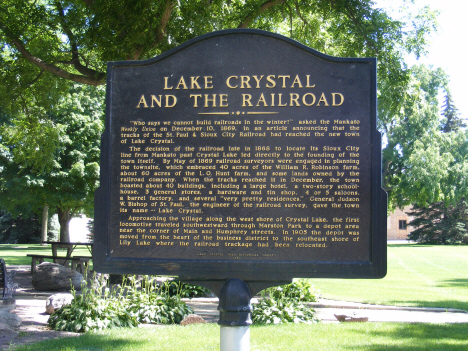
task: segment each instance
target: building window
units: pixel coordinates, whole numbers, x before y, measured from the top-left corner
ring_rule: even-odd
[[[405,220],[399,220],[399,230],[406,230],[407,228],[407,221]]]

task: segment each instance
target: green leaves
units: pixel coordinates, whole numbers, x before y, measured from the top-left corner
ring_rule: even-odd
[[[252,317],[253,323],[262,324],[302,323],[314,323],[318,321],[314,316],[315,311],[310,307],[303,303],[317,301],[318,294],[314,290],[308,280],[296,280],[289,284],[276,287],[272,287],[262,291],[262,297],[253,307]]]
[[[185,298],[202,297],[208,296],[212,293],[208,289],[203,287],[186,283],[180,282],[177,278],[170,280],[166,280],[164,284],[161,285],[160,290],[163,294],[171,296],[179,296],[182,298],[187,297]]]
[[[59,140],[60,134],[64,133],[65,129],[63,125],[55,124],[50,121],[42,121],[34,117],[31,118],[23,116],[19,116],[10,126],[3,126],[0,131],[5,145],[11,145],[10,150],[12,158],[18,163],[37,172],[41,172],[47,169],[51,169],[57,166],[54,154],[59,144]]]
[[[189,314],[193,313],[193,310],[183,302],[182,302],[178,296],[159,295],[157,291],[147,294],[141,292],[133,291],[131,295],[128,298],[126,306],[127,311],[137,319],[141,323],[174,324],[179,323]]]
[[[77,211],[86,211],[92,214],[94,190],[98,187],[99,177],[100,135],[103,129],[104,89],[76,85],[50,109],[46,110],[37,106],[32,106],[24,113],[20,112],[8,116],[0,127],[2,150],[0,154],[0,194],[0,205],[8,210],[17,214],[27,210],[39,211],[45,203],[54,210],[67,212],[69,216]]]
[[[301,280],[295,280],[290,284],[274,287],[266,289],[266,292],[272,297],[276,299],[280,299],[285,298],[297,300],[303,302],[313,302],[317,301],[319,294],[310,283],[308,280],[303,279]]]
[[[439,130],[442,118],[439,111],[438,93],[447,90],[448,78],[443,70],[422,66],[416,66],[411,69],[411,76],[403,98],[399,103],[398,109],[384,111],[385,106],[379,108],[380,126],[384,133],[385,142],[383,152],[383,170],[384,188],[388,191],[391,207],[405,205],[421,201],[431,201],[436,198],[440,199],[442,190],[436,182],[443,178],[441,167],[448,164],[449,160],[446,154],[452,152],[446,146],[442,152],[438,151],[445,142]],[[425,196],[419,193],[423,186],[415,187],[413,181],[417,179],[428,187],[430,182],[431,186],[424,189]],[[432,194],[428,192],[429,188]]]
[[[298,300],[283,298],[279,299],[269,298],[263,298],[256,304],[254,304],[252,315],[252,321],[256,324],[271,324],[294,323],[316,323],[317,319],[313,316],[315,311]]]
[[[250,0],[177,1],[169,0],[108,1],[104,0],[84,1],[45,0],[32,2],[28,1],[4,0],[0,6],[0,43],[4,45],[0,52],[0,58],[5,64],[0,75],[9,88],[4,89],[4,105],[19,107],[16,100],[18,96],[37,101],[43,107],[66,90],[63,80],[92,85],[105,85],[105,69],[107,61],[136,60],[148,59],[160,54],[197,36],[217,30],[236,28],[254,28],[280,33],[330,55],[346,57],[377,56],[379,64],[379,81],[388,83],[393,89],[385,91],[384,96],[392,95],[391,102],[401,99],[408,76],[403,58],[409,52],[418,56],[424,53],[428,35],[435,29],[435,13],[425,8],[403,20],[396,21],[368,0],[320,0],[308,1],[286,0]]]
[[[447,133],[441,131],[433,130],[427,132],[422,138],[414,143],[413,151],[406,162],[406,168],[402,178],[400,186],[406,189],[407,196],[412,198],[417,205],[424,206],[441,201],[447,205],[454,204],[464,197],[468,196],[467,176],[468,168],[468,135],[467,131],[463,130]]]
[[[64,306],[51,315],[48,321],[48,325],[55,330],[63,330],[77,332],[85,332],[91,330],[99,330],[118,327],[134,327],[141,323],[149,323],[170,324],[179,323],[189,314],[193,313],[192,309],[180,300],[180,296],[171,296],[154,284],[156,280],[146,277],[143,281],[143,286],[137,288],[135,276],[124,277],[123,284],[108,289],[108,280],[103,276],[97,277],[95,273],[91,280],[92,284],[89,288],[86,283],[82,287],[82,294],[76,295],[73,290],[74,298],[70,305]]]

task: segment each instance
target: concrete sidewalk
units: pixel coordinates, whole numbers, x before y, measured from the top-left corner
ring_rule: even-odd
[[[468,312],[463,310],[435,308],[401,307],[396,306],[374,305],[350,302],[338,301],[321,299],[320,301],[308,304],[315,309],[317,318],[323,322],[339,322],[335,315],[346,316],[356,318],[368,318],[368,322],[397,322],[420,323],[468,323]],[[196,299],[186,299],[187,304],[193,308],[195,313],[200,315],[207,320],[214,323],[219,318],[219,314],[217,310],[218,302],[218,298],[198,298]],[[254,298],[251,303],[258,301]]]
[[[310,304],[315,308],[318,318],[324,322],[337,322],[335,315],[344,315],[356,318],[367,317],[369,322],[397,322],[420,323],[468,323],[468,311],[454,309],[432,308],[407,307],[365,304],[350,302],[327,300],[323,299],[318,302]]]

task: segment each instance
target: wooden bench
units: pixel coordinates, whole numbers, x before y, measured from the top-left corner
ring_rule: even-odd
[[[54,263],[58,263],[67,266],[70,261],[72,270],[77,270],[83,273],[85,268],[88,264],[92,257],[78,256],[69,257],[63,256],[40,255],[36,254],[29,254],[26,256],[31,257],[31,272],[33,275],[36,271],[36,266],[37,262],[43,263],[45,259],[51,259]]]

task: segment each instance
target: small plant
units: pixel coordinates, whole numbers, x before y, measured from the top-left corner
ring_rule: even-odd
[[[168,288],[158,286],[155,277],[145,276],[138,287],[135,276],[124,276],[122,284],[109,289],[107,279],[103,276],[97,277],[94,273],[91,284],[89,288],[85,281],[82,285],[82,294],[78,296],[72,288],[73,299],[70,305],[64,306],[53,313],[49,318],[48,325],[55,330],[79,332],[84,332],[95,329],[97,330],[116,327],[134,327],[141,323],[153,323],[170,324],[179,323],[189,314],[193,313],[192,309],[183,302],[178,295],[170,296]]]
[[[166,281],[161,287],[162,291],[171,296],[179,296],[183,298],[203,297],[212,295],[209,289],[197,285],[187,284],[189,283],[184,283],[175,278],[176,279]]]
[[[315,311],[310,307],[304,304],[304,302],[312,302],[317,301],[317,296],[313,288],[307,280],[297,280],[290,284],[269,288],[261,292],[262,298],[253,307],[252,317],[253,323],[260,324],[302,323],[313,323],[318,321],[314,316]]]
[[[258,324],[271,324],[294,323],[314,323],[318,320],[314,317],[315,311],[301,302],[293,299],[284,298],[280,299],[268,298],[264,298],[254,305],[252,316],[253,323]]]
[[[141,283],[142,289],[137,289],[134,284],[127,286],[128,290],[127,295],[126,307],[132,316],[136,316],[138,323],[148,323],[171,324],[180,323],[185,317],[194,311],[182,301],[180,300],[181,296],[177,294],[171,295],[168,287],[170,283],[166,281],[162,286],[158,286],[155,277],[144,276]],[[135,282],[132,276],[131,281]]]
[[[308,280],[303,279],[301,280],[296,280],[289,284],[284,285],[270,288],[266,289],[268,294],[275,299],[285,298],[297,299],[295,300],[306,302],[316,302],[319,296],[319,294],[315,291],[313,287]]]
[[[84,332],[97,329],[98,330],[116,327],[134,327],[138,325],[138,320],[127,311],[121,291],[115,290],[111,292],[106,286],[107,280],[102,276],[98,278],[94,275],[93,278],[94,283],[88,289],[86,281],[82,283],[82,294],[78,296],[72,286],[71,292],[74,297],[70,305],[65,305],[53,313],[48,320],[49,327],[55,330],[77,332]]]

